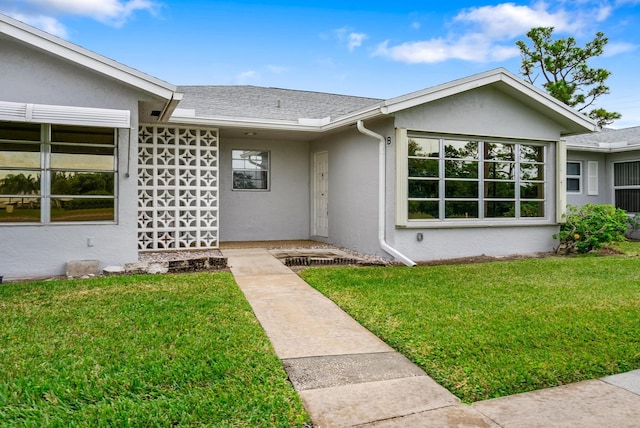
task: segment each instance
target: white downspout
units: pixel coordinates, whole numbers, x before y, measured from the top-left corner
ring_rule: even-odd
[[[378,237],[381,248],[388,253],[408,266],[416,266],[416,263],[392,247],[386,242],[385,233],[386,201],[386,158],[385,137],[365,128],[362,120],[357,120],[357,128],[361,133],[369,136],[378,139],[379,143],[379,208]]]

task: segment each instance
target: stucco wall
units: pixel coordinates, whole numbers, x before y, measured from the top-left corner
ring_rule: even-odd
[[[378,140],[363,135],[353,127],[349,131],[331,135],[313,142],[310,149],[311,154],[328,150],[329,164],[329,238],[321,240],[346,248],[369,254],[382,254],[378,242]],[[374,131],[387,133],[386,129],[393,129],[391,120],[371,126]]]
[[[245,241],[270,240],[309,239],[309,144],[305,142],[279,141],[246,139],[226,139],[221,135],[220,142],[219,180],[220,188],[220,241]],[[234,149],[257,149],[270,151],[270,191],[232,191],[231,151]]]
[[[547,140],[558,140],[560,127],[550,119],[541,115],[534,110],[501,92],[489,87],[482,87],[397,113],[396,127],[417,130],[423,130],[431,132],[454,133],[468,135],[491,136],[499,136],[507,138],[523,138]]]
[[[568,151],[567,156],[567,162],[581,161],[582,175],[581,192],[567,192],[567,203],[570,205],[580,206],[586,204],[606,204],[613,203],[613,192],[612,194],[613,184],[612,167],[607,160],[607,156],[602,153],[586,152]],[[598,195],[588,195],[588,161],[598,161]]]
[[[97,259],[102,266],[125,263],[137,260],[137,204],[135,155],[137,151],[137,114],[138,102],[144,95],[114,81],[28,47],[0,38],[0,100],[5,101],[122,109],[131,110],[133,131],[129,148],[129,139],[125,131],[119,141],[118,203],[117,224],[69,225],[0,225],[2,240],[0,247],[0,274],[6,278],[25,277],[35,277],[64,274],[66,262],[70,260]],[[133,159],[131,166],[127,165],[127,150],[131,151]],[[93,246],[89,248],[87,240],[93,238]],[[128,170],[131,176],[125,177]]]

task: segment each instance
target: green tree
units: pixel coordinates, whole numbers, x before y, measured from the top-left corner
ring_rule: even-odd
[[[608,40],[602,32],[598,32],[593,40],[586,43],[584,47],[577,46],[576,41],[573,37],[552,40],[554,27],[537,27],[532,29],[526,34],[531,42],[531,46],[524,41],[520,40],[515,43],[520,49],[522,59],[521,70],[522,75],[533,85],[540,76],[544,79],[541,86],[553,97],[585,114],[598,122],[600,126],[611,124],[615,120],[620,118],[622,114],[607,111],[602,108],[595,108],[594,103],[599,96],[611,93],[605,82],[612,72],[602,68],[593,68],[586,65],[589,59],[601,55]]]

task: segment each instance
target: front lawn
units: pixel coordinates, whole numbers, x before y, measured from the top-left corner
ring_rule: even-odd
[[[640,368],[640,258],[623,256],[603,257],[549,258],[461,265],[428,266],[411,268],[400,267],[309,269],[301,273],[304,279],[339,305],[363,325],[420,366],[435,380],[466,402],[471,402],[615,374]]]
[[[282,427],[303,426],[309,419],[302,406],[267,338],[229,273],[115,277],[76,281],[60,281],[1,285],[0,291],[0,426],[157,426]]]

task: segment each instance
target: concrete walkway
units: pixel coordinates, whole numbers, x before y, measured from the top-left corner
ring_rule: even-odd
[[[264,249],[226,249],[223,253],[234,276],[271,341],[276,353],[280,357],[293,385],[298,392],[316,427],[535,427],[640,427],[640,370],[599,380],[595,380],[465,405],[403,356],[394,351],[303,280]]]

